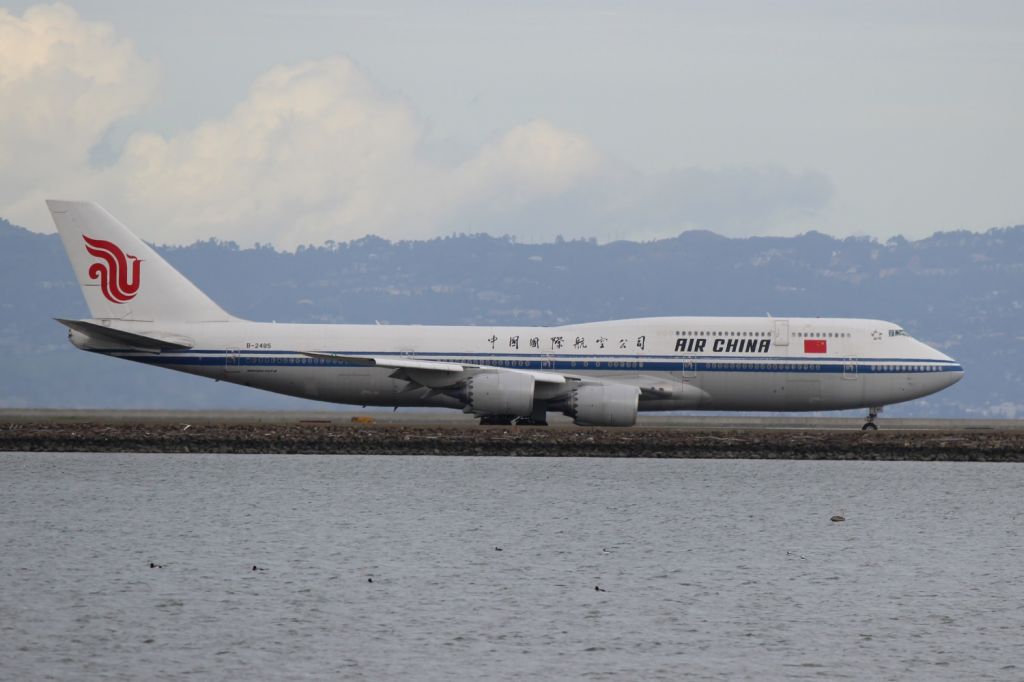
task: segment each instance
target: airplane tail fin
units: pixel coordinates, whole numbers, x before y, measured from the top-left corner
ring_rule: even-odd
[[[93,318],[98,319],[173,322],[227,321],[233,318],[139,238],[97,204],[90,202],[47,200],[48,206]]]

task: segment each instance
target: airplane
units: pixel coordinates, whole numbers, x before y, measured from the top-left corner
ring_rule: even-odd
[[[916,339],[895,323],[872,319],[745,317],[664,317],[614,320],[552,327],[289,324],[248,321],[229,314],[104,209],[92,202],[50,200],[46,201],[90,310],[91,319],[60,319],[72,344],[83,350],[288,395],[334,403],[399,407],[446,407],[474,414],[482,424],[546,424],[548,413],[564,413],[580,426],[634,426],[639,412],[694,410],[733,411],[817,411],[867,408],[863,430],[877,430],[876,419],[883,407],[927,396],[961,380],[965,370],[956,360]]]

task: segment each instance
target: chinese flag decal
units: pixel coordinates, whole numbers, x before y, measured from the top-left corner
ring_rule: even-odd
[[[827,353],[827,341],[823,339],[804,339],[804,353]]]

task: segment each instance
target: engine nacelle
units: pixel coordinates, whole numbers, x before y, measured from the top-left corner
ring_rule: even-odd
[[[531,415],[533,411],[535,381],[530,375],[511,372],[488,372],[474,375],[466,381],[464,389],[464,399],[474,413],[481,414],[527,416]]]
[[[615,384],[584,385],[572,391],[568,400],[568,407],[565,413],[574,419],[575,424],[585,426],[618,426],[627,427],[635,424],[637,416],[640,391],[637,387]]]

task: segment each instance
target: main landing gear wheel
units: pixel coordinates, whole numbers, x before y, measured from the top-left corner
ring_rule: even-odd
[[[520,417],[514,420],[514,424],[518,426],[548,426],[546,419],[537,419],[533,417]]]
[[[883,407],[871,407],[866,418],[866,422],[862,427],[862,431],[877,431],[878,427],[875,421],[878,414],[882,411]]]
[[[508,415],[481,415],[479,424],[482,426],[508,426],[513,424],[514,416]]]

